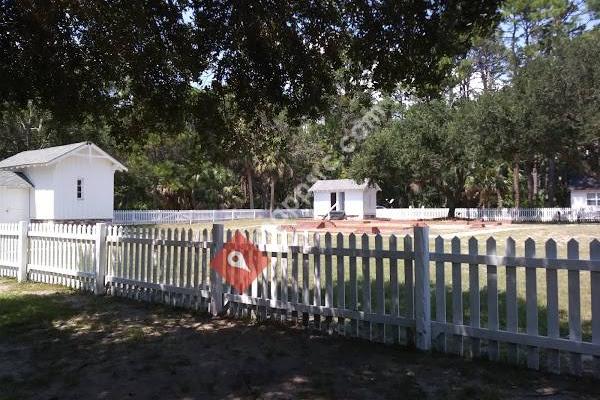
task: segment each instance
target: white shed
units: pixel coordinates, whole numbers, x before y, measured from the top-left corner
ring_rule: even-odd
[[[0,219],[7,222],[27,219],[41,221],[111,220],[113,216],[114,206],[114,171],[127,171],[126,167],[90,141],[72,144],[19,153],[0,162],[0,210],[3,214]]]
[[[340,179],[336,180],[319,180],[308,190],[314,194],[314,219],[320,219],[328,215],[330,211],[343,211],[348,218],[364,219],[365,218],[374,218],[376,214],[376,192],[381,190],[378,185],[369,185],[367,181],[362,183],[358,183],[351,179]]]
[[[600,179],[593,176],[585,176],[571,181],[571,185],[569,186],[570,194],[571,208],[575,209],[592,208],[600,208]]]

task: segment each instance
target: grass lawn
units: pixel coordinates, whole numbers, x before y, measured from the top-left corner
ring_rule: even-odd
[[[264,225],[280,225],[293,223],[297,220],[277,219],[240,219],[236,220],[215,221],[215,223],[223,224],[226,230],[228,229],[235,230],[237,229],[242,230],[250,230],[259,229]],[[176,223],[152,225],[136,225],[135,228],[148,228],[171,229],[184,229],[186,230],[191,229],[195,232],[206,229],[210,232],[214,222],[203,222],[188,224],[190,223]]]
[[[84,295],[54,286],[35,284],[18,284],[12,279],[0,278],[0,399],[156,398],[198,399],[203,398],[276,399],[299,398],[432,398],[522,399],[550,395],[562,399],[592,399],[600,397],[600,386],[591,380],[547,375],[513,367],[434,354],[423,354],[396,347],[337,337],[324,336],[314,331],[268,323],[255,323],[219,318],[214,319],[187,311],[114,298]]]

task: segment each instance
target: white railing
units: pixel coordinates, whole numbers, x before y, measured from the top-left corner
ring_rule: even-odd
[[[259,209],[233,209],[229,210],[115,210],[113,220],[114,224],[170,224],[223,221],[229,220],[252,219],[283,218],[308,218],[312,217],[312,210],[308,209],[295,209],[275,210],[272,215],[269,210]]]
[[[457,208],[455,211],[455,218],[476,219],[480,219],[487,221],[536,222],[600,222],[600,206],[580,209],[564,208],[521,208],[517,209],[513,208],[492,209],[480,208]],[[449,209],[447,208],[400,208],[396,209],[377,209],[376,214],[377,218],[384,218],[396,220],[417,220],[421,219],[426,220],[447,218]]]
[[[428,227],[415,227],[412,235],[398,236],[291,233],[266,228],[244,233],[268,259],[267,266],[245,291],[239,292],[226,284],[210,265],[212,259],[234,233],[217,224],[211,230],[165,229],[126,226],[40,225],[21,223],[0,226],[0,263],[9,269],[0,268],[0,275],[16,276],[21,280],[35,280],[136,299],[204,310],[217,314],[297,322],[342,335],[360,337],[372,341],[413,345],[422,350],[435,349],[439,351],[518,363],[525,359],[527,367],[560,373],[566,370],[576,374],[600,372],[600,324],[594,322],[600,319],[600,242],[596,239],[582,245],[574,239],[560,244],[551,239],[541,244],[529,239],[517,244],[512,238],[501,243],[490,237],[484,244],[472,238],[465,242],[456,237],[449,241],[440,237],[430,240]],[[582,356],[593,357],[596,362],[583,364]],[[469,304],[462,304],[466,295]]]

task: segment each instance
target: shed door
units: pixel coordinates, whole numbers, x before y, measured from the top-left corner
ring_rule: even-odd
[[[338,210],[340,211],[344,211],[345,209],[345,192],[340,192],[339,195]]]
[[[337,198],[337,194],[336,192],[332,192],[331,194],[330,192],[330,208],[334,206],[336,204]]]
[[[16,222],[29,219],[28,210],[29,204],[28,189],[12,188],[0,187],[0,223],[12,222]]]

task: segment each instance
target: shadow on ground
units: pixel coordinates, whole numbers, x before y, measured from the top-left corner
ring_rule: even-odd
[[[128,398],[156,399],[235,398],[247,399],[304,398],[444,398],[453,399],[472,398],[483,399],[524,398],[547,395],[551,398],[599,398],[600,389],[594,382],[551,376],[506,366],[445,356],[418,353],[395,347],[336,337],[323,336],[313,332],[274,324],[211,318],[186,311],[109,297],[100,298],[68,292],[35,294],[35,290],[9,295],[11,287],[0,290],[0,399],[26,398],[41,399],[105,399]]]

